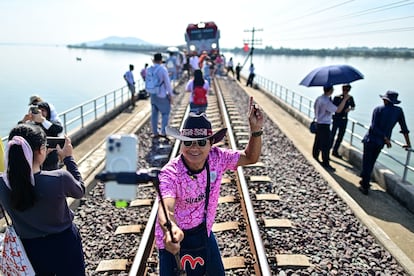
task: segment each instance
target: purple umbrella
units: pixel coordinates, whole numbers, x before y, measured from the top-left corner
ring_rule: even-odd
[[[317,68],[310,72],[299,84],[309,87],[310,86],[321,86],[341,84],[351,83],[352,82],[364,78],[364,76],[356,69],[351,66],[347,65],[332,65],[328,66],[325,66]]]

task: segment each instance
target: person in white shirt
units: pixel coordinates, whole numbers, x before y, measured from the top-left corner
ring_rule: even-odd
[[[134,69],[134,65],[130,64],[129,67],[129,71],[126,72],[123,76],[131,93],[131,106],[135,107],[135,82],[134,77],[132,72]]]

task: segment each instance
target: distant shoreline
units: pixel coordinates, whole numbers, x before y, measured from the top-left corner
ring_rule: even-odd
[[[277,48],[267,47],[265,48],[256,48],[252,51],[257,54],[272,55],[303,56],[322,56],[345,57],[363,57],[400,58],[409,59],[414,58],[414,48],[392,48],[376,47],[372,48],[366,47],[353,47],[329,49],[305,49]],[[67,45],[68,48],[88,49],[107,50],[143,52],[165,52],[167,47],[165,46],[117,44],[106,44],[99,46],[89,46],[85,44],[80,44],[76,45]],[[230,52],[237,54],[241,53],[246,54],[246,52],[241,48],[222,48],[221,51]],[[186,48],[182,45],[177,48]]]

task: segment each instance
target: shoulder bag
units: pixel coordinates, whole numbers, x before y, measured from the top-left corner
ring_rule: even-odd
[[[4,275],[17,276],[34,276],[35,274],[34,270],[28,258],[23,245],[13,226],[9,222],[5,214],[5,212],[2,206],[0,206],[2,212],[6,221],[7,225],[2,245],[0,260],[0,270]]]
[[[317,130],[317,123],[315,117],[311,123],[310,122],[309,129],[312,134],[316,134]]]

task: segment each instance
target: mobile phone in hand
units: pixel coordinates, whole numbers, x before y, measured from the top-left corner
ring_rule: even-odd
[[[65,143],[65,138],[63,137],[47,137],[47,148],[57,148],[55,147],[59,144],[60,147],[63,148]]]

